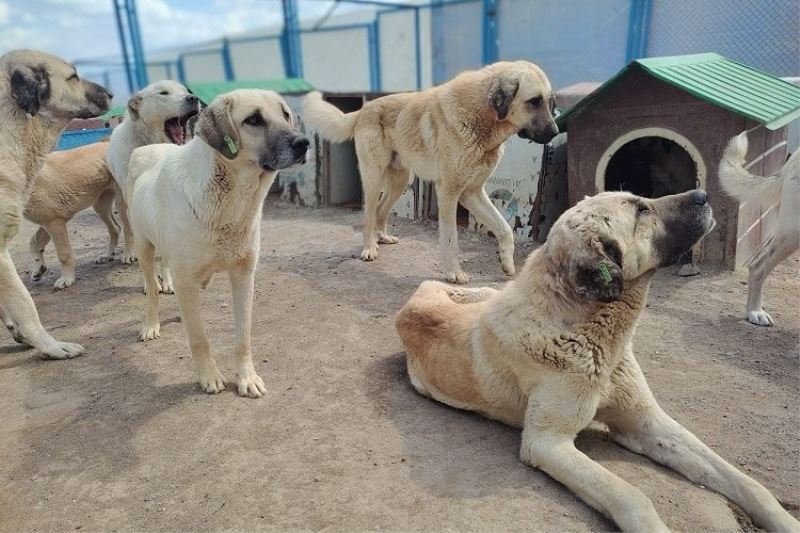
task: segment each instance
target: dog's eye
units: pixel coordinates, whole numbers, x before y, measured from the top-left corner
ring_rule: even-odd
[[[77,74],[78,73],[74,73],[66,79],[68,80],[66,81],[77,81],[79,78]]]
[[[289,112],[285,109],[283,109],[283,114],[284,118],[287,122],[291,122],[290,117],[291,119],[291,116]]]
[[[245,124],[252,126],[259,126],[264,124],[263,119],[259,113],[254,113],[247,117],[244,121]]]
[[[538,96],[528,100],[528,103],[534,106],[539,106],[542,104],[543,100],[542,96]]]
[[[169,95],[169,92],[167,91],[162,91],[157,94],[161,95]]]
[[[639,204],[637,207],[637,215],[641,215],[646,214],[650,212],[650,210],[647,206],[643,204]]]

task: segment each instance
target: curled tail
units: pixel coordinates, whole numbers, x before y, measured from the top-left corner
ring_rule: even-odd
[[[723,189],[730,195],[742,202],[752,199],[756,199],[761,203],[774,203],[780,199],[783,179],[780,175],[765,177],[758,176],[750,173],[744,168],[745,159],[748,149],[748,141],[746,131],[731,139],[725,150],[719,165],[719,176]]]
[[[317,131],[323,138],[332,142],[343,142],[353,138],[355,126],[358,115],[358,111],[345,114],[333,105],[323,101],[321,92],[313,91],[306,96],[303,103],[303,121],[312,129]]]

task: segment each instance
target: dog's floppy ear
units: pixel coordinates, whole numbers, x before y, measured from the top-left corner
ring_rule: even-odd
[[[50,82],[48,73],[44,67],[20,67],[13,70],[10,79],[10,87],[12,96],[22,110],[31,115],[36,115],[41,107],[50,97]]]
[[[210,146],[230,160],[234,159],[238,156],[240,139],[231,115],[232,100],[228,98],[220,97],[213,101],[211,105],[200,112],[195,128],[195,134],[202,139]]]
[[[619,298],[623,289],[622,253],[619,245],[615,241],[605,238],[592,238],[589,245],[589,253],[583,256],[580,262],[573,266],[573,281],[577,293],[601,302],[611,302]]]
[[[143,97],[139,94],[134,94],[129,100],[127,106],[129,116],[133,120],[139,120],[139,112],[143,99]]]
[[[507,117],[510,110],[511,104],[519,89],[519,80],[507,78],[497,78],[492,82],[488,97],[488,104],[496,111],[498,120],[503,120]]]

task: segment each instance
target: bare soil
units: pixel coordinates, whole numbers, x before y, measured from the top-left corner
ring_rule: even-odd
[[[256,531],[318,530],[339,531],[597,531],[616,527],[551,479],[517,460],[520,431],[417,396],[407,381],[401,344],[393,328],[393,315],[423,279],[439,277],[436,228],[430,224],[393,220],[401,244],[381,247],[381,258],[371,264],[358,261],[360,212],[347,210],[292,208],[271,199],[265,211],[261,259],[256,280],[253,349],[269,392],[260,400],[240,398],[232,388],[210,397],[196,387],[186,336],[174,296],[162,296],[162,338],[146,344],[136,341],[144,303],[138,266],[92,263],[105,247],[106,233],[93,213],[81,213],[69,226],[78,261],[76,285],[59,293],[51,289],[59,270],[52,247],[46,254],[52,270],[30,288],[44,324],[57,338],[85,344],[86,355],[71,361],[46,361],[0,334],[0,531]],[[794,255],[767,280],[765,299],[778,326],[764,329],[743,322],[746,272],[713,271],[682,279],[666,268],[657,275],[635,342],[637,356],[662,407],[729,461],[764,484],[796,516],[800,516],[800,423],[799,338],[800,264]],[[610,442],[601,430],[591,428],[577,439],[580,449],[645,492],[669,527],[682,531],[751,530],[753,526],[722,497]],[[227,277],[218,275],[202,296],[207,330],[222,373],[233,379],[232,317]],[[492,238],[462,232],[462,253],[474,284],[495,285],[504,281]],[[28,224],[14,243],[13,256],[25,280],[30,261],[26,243],[33,229]],[[517,265],[533,247],[519,246]]]

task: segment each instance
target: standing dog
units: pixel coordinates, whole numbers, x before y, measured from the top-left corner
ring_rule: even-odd
[[[135,94],[129,99],[125,119],[112,133],[107,157],[109,168],[118,187],[117,194],[117,209],[123,228],[125,240],[122,262],[127,264],[136,261],[132,236],[128,219],[127,191],[128,167],[131,154],[136,148],[152,144],[167,143],[182,145],[187,141],[187,121],[199,112],[199,101],[197,97],[189,93],[186,87],[175,81],[166,80],[152,83]],[[170,285],[168,271],[164,273],[166,285]]]
[[[225,382],[210,353],[200,314],[199,288],[205,287],[214,273],[224,271],[229,273],[232,288],[239,384],[238,391],[242,396],[259,397],[265,392],[264,383],[253,367],[250,338],[254,274],[260,248],[260,226],[263,202],[279,170],[305,161],[309,141],[297,132],[290,110],[284,100],[273,91],[237,90],[217,97],[200,115],[195,128],[195,136],[186,146],[152,145],[135,150],[131,156],[128,189],[130,218],[141,268],[144,274],[147,298],[146,315],[139,339],[146,341],[159,337],[158,292],[153,261],[155,248],[167,259],[174,274],[175,290],[202,388],[209,393],[217,393],[225,387]]]
[[[79,78],[75,68],[55,56],[32,50],[16,50],[0,56],[0,317],[17,342],[28,344],[41,351],[44,357],[59,359],[73,357],[82,354],[83,346],[57,341],[42,328],[33,300],[18,275],[8,250],[9,243],[18,232],[26,199],[47,155],[54,147],[63,128],[72,118],[90,118],[108,111],[112,95],[100,85]]]
[[[459,202],[498,238],[502,269],[509,275],[515,274],[513,231],[484,191],[484,184],[496,167],[503,153],[505,141],[513,134],[540,143],[547,143],[559,132],[551,114],[551,86],[544,72],[532,63],[517,61],[496,63],[475,71],[465,72],[443,85],[419,92],[390,95],[366,103],[361,110],[346,114],[322,100],[320,93],[314,92],[305,99],[303,120],[324,138],[336,143],[354,138],[364,193],[364,218],[362,260],[371,261],[378,257],[378,243],[391,244],[398,242],[397,238],[388,234],[386,224],[392,207],[408,185],[413,173],[422,179],[434,182],[439,210],[439,237],[446,278],[453,283],[467,283],[468,277],[459,265],[456,217]]]
[[[574,445],[575,436],[595,418],[607,425],[616,443],[672,468],[694,481],[726,495],[753,518],[755,523],[772,531],[799,531],[800,525],[763,486],[731,466],[660,409],[633,354],[633,340],[654,270],[675,261],[713,228],[714,222],[705,191],[697,190],[652,200],[625,193],[604,193],[584,200],[558,218],[546,242],[529,256],[519,277],[498,291],[490,288],[462,289],[436,282],[424,282],[396,317],[396,325],[406,350],[410,380],[417,392],[454,407],[474,411],[523,429],[520,456],[522,461],[549,474],[593,507],[612,518],[623,531],[667,531],[649,499],[643,493],[583,454]]]
[[[750,201],[771,205],[780,201],[779,218],[775,234],[770,239],[750,267],[748,282],[748,297],[746,311],[746,320],[756,325],[767,326],[774,325],[773,319],[762,306],[762,291],[765,280],[776,266],[800,248],[800,175],[800,150],[796,151],[789,159],[778,174],[770,177],[760,177],[749,173],[744,167],[748,146],[747,134],[743,133],[732,139],[726,148],[719,166],[719,174],[722,185],[726,192],[742,203]]]
[[[40,226],[30,240],[30,251],[34,258],[31,276],[37,282],[47,270],[42,253],[52,237],[62,269],[61,275],[54,284],[56,291],[71,286],[75,281],[75,261],[66,224],[80,211],[92,206],[107,228],[109,235],[109,244],[107,252],[98,258],[97,263],[112,260],[118,240],[119,228],[113,214],[113,204],[115,196],[115,183],[108,169],[106,158],[108,143],[104,141],[83,146],[70,150],[53,152],[47,156],[43,167],[35,181],[24,211],[24,217]]]

